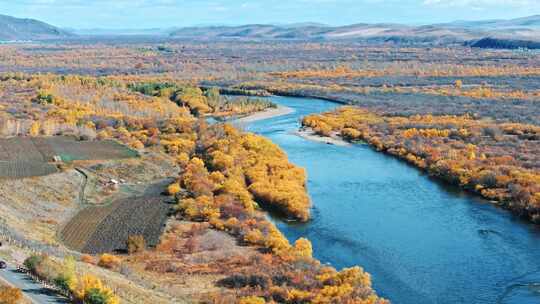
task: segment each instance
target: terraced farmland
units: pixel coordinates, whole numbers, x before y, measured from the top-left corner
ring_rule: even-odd
[[[156,196],[149,197],[129,198],[116,201],[109,206],[101,207],[96,206],[87,208],[79,212],[63,229],[60,236],[65,245],[72,249],[85,253],[94,254],[108,252],[122,251],[126,249],[126,244],[127,238],[131,235],[143,235],[148,246],[156,246],[168,216],[170,205],[164,202],[162,197]]]
[[[92,236],[95,231],[97,226],[110,214],[118,208],[118,204],[114,203],[108,206],[102,207],[97,206],[93,207],[89,207],[79,212],[63,229],[60,236],[61,240],[70,248],[77,251],[82,251],[88,241]]]
[[[4,139],[0,139],[0,178],[22,178],[34,176],[41,176],[51,174],[57,172],[57,167],[50,163],[55,156],[59,156],[62,160],[67,162],[75,160],[97,160],[120,159],[134,157],[138,156],[137,152],[132,150],[125,146],[113,141],[79,141],[72,137],[66,137],[51,137],[35,138],[17,137]]]

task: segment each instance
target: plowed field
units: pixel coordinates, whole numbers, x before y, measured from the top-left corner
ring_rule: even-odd
[[[164,202],[162,197],[140,197],[138,198],[129,198],[116,201],[109,206],[101,207],[96,206],[87,208],[79,212],[64,228],[61,232],[61,238],[65,245],[72,249],[85,253],[94,254],[126,250],[126,241],[130,235],[143,235],[148,246],[155,246],[158,242],[168,216],[170,205]]]
[[[57,172],[56,166],[50,163],[56,155],[64,161],[68,162],[76,160],[103,160],[128,158],[137,156],[137,152],[132,150],[125,146],[113,141],[79,141],[71,137],[63,136],[61,137],[27,138],[19,137],[4,139],[0,139],[0,178],[22,178],[34,176],[41,176],[51,174]]]

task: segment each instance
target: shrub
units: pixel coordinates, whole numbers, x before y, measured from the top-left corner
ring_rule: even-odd
[[[294,247],[295,255],[299,258],[311,258],[313,250],[312,249],[312,245],[310,241],[304,238],[300,238],[295,242]]]
[[[146,243],[144,237],[140,235],[132,235],[134,236],[129,236],[127,242],[127,249],[129,254],[133,254],[138,253],[144,251],[146,247]]]
[[[62,274],[55,278],[53,282],[60,290],[61,290],[65,292],[69,292],[74,289],[77,283],[77,282],[74,276],[66,275],[67,274]]]
[[[102,256],[101,254],[98,264],[98,266],[105,268],[110,269],[116,268],[120,263],[121,262],[120,258],[110,254],[103,254]]]
[[[257,229],[253,229],[246,234],[244,238],[245,241],[251,244],[255,244],[255,245],[259,244],[264,240],[264,236],[261,231]]]
[[[78,285],[77,289],[73,290],[73,295],[77,303],[81,302],[87,304],[119,304],[120,302],[118,297],[114,295],[114,294],[110,288],[104,286],[102,282],[97,278],[91,275],[83,276]]]
[[[240,299],[239,304],[264,304],[266,303],[265,299],[260,297],[251,296],[249,297],[245,297]]]
[[[15,304],[19,302],[22,299],[23,295],[21,290],[17,288],[5,287],[0,287],[0,304]]]
[[[55,102],[55,97],[47,91],[40,91],[37,96],[34,100],[34,102],[45,105],[47,104],[51,104]]]
[[[270,279],[266,277],[258,275],[233,275],[223,279],[218,282],[219,285],[229,288],[243,288],[248,286],[251,287],[259,287],[263,289],[268,288],[270,284]]]
[[[95,260],[94,257],[93,257],[89,255],[83,255],[81,258],[81,262],[87,263],[90,264],[95,264]]]
[[[39,135],[40,129],[40,123],[36,121],[34,122],[33,122],[30,128],[29,133],[30,136],[35,137]]]
[[[89,290],[85,296],[84,301],[84,303],[93,304],[107,304],[107,299],[108,301],[107,295],[102,292],[98,288],[94,288]]]
[[[60,289],[65,292],[70,292],[76,288],[77,284],[75,260],[73,257],[69,256],[64,259],[62,267],[58,268],[54,278],[53,283]]]
[[[35,273],[37,269],[37,268],[46,258],[46,256],[42,255],[33,255],[29,257],[24,261],[24,266],[31,272]]]
[[[170,185],[169,185],[167,189],[167,192],[171,195],[175,195],[181,191],[181,187],[180,187],[179,183],[174,183]]]

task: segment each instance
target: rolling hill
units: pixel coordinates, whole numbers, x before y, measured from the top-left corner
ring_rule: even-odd
[[[507,20],[469,21],[458,21],[450,23],[415,26],[399,24],[358,24],[335,27],[317,24],[294,25],[273,25],[259,24],[236,26],[191,27],[178,29],[170,33],[171,37],[194,39],[257,39],[262,40],[266,39],[317,40],[353,40],[386,41],[413,43],[423,42],[430,43],[460,43],[474,40],[478,40],[488,37],[502,39],[517,39],[525,41],[540,41],[540,16],[529,17]]]
[[[448,23],[416,26],[390,23],[368,24],[364,23],[342,26],[332,26],[316,23],[301,23],[285,25],[253,24],[234,26],[203,26],[179,28],[128,29],[122,30],[94,29],[65,30],[34,19],[21,19],[0,14],[0,41],[27,40],[42,40],[75,37],[79,34],[83,36],[124,36],[129,35],[155,37],[169,37],[175,39],[210,40],[228,39],[249,40],[288,40],[311,41],[334,41],[345,40],[375,42],[390,42],[402,44],[461,44],[465,43],[471,46],[504,48],[517,46],[526,47],[537,46],[540,41],[540,15],[508,20],[459,21]]]
[[[21,40],[36,40],[51,39],[74,36],[73,34],[43,22],[32,19],[22,19],[4,15],[0,15],[0,40],[6,41]]]
[[[247,40],[254,39],[270,39],[317,40],[361,40],[384,41],[407,42],[438,42],[442,43],[455,42],[461,42],[484,37],[489,34],[482,31],[477,31],[465,28],[449,28],[434,26],[412,26],[396,24],[357,24],[353,25],[337,27],[319,26],[289,27],[270,25],[250,25],[227,27],[207,27],[185,28],[172,32],[171,36],[179,38],[206,39],[243,39]]]
[[[451,23],[441,24],[441,26],[450,27],[457,27],[478,28],[489,29],[520,28],[536,28],[540,29],[540,15],[535,15],[533,16],[513,19],[507,20],[495,20],[473,21],[456,21]]]

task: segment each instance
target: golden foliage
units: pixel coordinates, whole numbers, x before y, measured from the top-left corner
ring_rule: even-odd
[[[68,257],[59,263],[45,255],[36,255],[28,257],[24,265],[30,269],[28,270],[40,278],[50,283],[54,284],[60,289],[70,294],[76,303],[94,303],[93,301],[97,296],[100,300],[104,300],[106,304],[119,304],[120,300],[113,292],[110,288],[106,287],[99,278],[91,275],[84,275],[80,278],[76,277],[75,265],[75,261],[73,257]]]
[[[0,286],[0,304],[17,304],[23,298],[23,294],[21,290],[17,288],[6,287],[4,286]]]
[[[146,248],[146,242],[143,235],[132,235],[128,237],[127,244],[128,253],[130,254],[134,254],[143,252]]]
[[[540,75],[540,68],[532,66],[491,66],[487,65],[483,66],[464,65],[454,64],[434,64],[430,66],[425,65],[421,67],[413,68],[405,64],[383,69],[354,69],[348,66],[343,65],[330,69],[316,69],[269,73],[269,75],[286,79],[293,78],[301,79],[308,78],[327,78],[325,79],[339,78],[381,77],[391,75],[426,77],[451,77],[484,76],[533,75]],[[459,79],[456,83],[456,88],[462,82]]]
[[[289,163],[287,157],[277,146],[267,139],[253,134],[243,134],[227,126],[223,137],[215,140],[208,150],[212,167],[222,172],[224,176],[233,181],[226,181],[224,187],[226,192],[237,194],[243,201],[245,206],[249,208],[251,199],[245,194],[235,189],[241,188],[246,180],[245,186],[258,202],[269,205],[291,216],[303,221],[308,220],[309,216],[310,201],[305,189],[306,175],[304,170]]]
[[[115,268],[119,266],[121,262],[121,260],[119,257],[109,254],[104,253],[106,254],[103,254],[99,257],[98,266],[105,268],[111,269]]]
[[[505,206],[520,214],[526,215],[533,221],[540,220],[539,200],[536,193],[540,192],[540,171],[533,165],[518,161],[517,157],[524,159],[535,159],[533,153],[539,149],[534,141],[528,140],[540,138],[540,127],[531,125],[511,123],[498,123],[488,120],[479,120],[467,115],[460,116],[448,115],[435,116],[431,115],[415,115],[407,117],[379,116],[364,109],[353,107],[343,107],[333,112],[304,117],[303,125],[314,129],[318,134],[325,135],[329,132],[340,132],[345,139],[352,141],[365,141],[377,149],[401,158],[428,172],[449,182],[477,192],[488,199],[499,201]]]
[[[295,254],[297,257],[304,258],[311,258],[313,253],[312,246],[310,241],[304,238],[300,238],[295,242],[294,246]]]
[[[89,255],[82,255],[81,257],[81,261],[85,263],[91,264],[95,264],[96,262],[94,258],[95,257],[93,257]]]
[[[265,299],[260,297],[251,296],[249,297],[244,297],[240,299],[239,304],[264,304],[266,303]]]
[[[173,195],[173,196],[179,193],[181,190],[180,184],[177,182],[175,182],[171,184],[167,187],[167,192],[169,195]]]
[[[93,294],[98,293],[103,296],[106,300],[106,304],[119,304],[120,302],[119,298],[114,295],[113,291],[109,288],[103,285],[101,280],[91,275],[84,275],[80,280],[78,286],[73,292],[74,298],[84,303],[89,303],[89,297]]]

